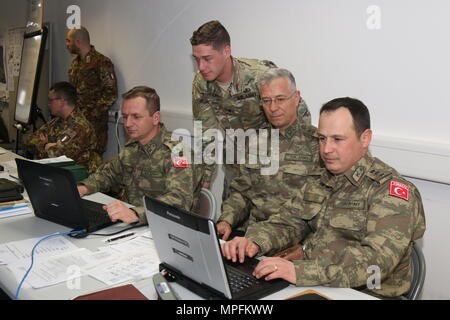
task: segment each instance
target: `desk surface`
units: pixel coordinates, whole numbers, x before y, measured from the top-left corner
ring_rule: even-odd
[[[40,238],[51,234],[71,231],[68,228],[36,217],[32,214],[20,216],[0,219],[0,243],[22,240],[32,238]],[[28,288],[22,288],[20,295],[20,299],[46,300],[58,300],[71,299],[78,296],[108,288],[105,284],[98,280],[88,276],[83,276],[80,281],[80,285],[79,289],[71,288],[65,283],[61,283],[56,285],[38,289]],[[309,289],[313,289],[333,299],[340,300],[352,300],[356,299],[361,300],[376,299],[368,295],[352,289],[344,288],[310,287],[297,287],[292,285],[287,288],[279,292],[273,294],[265,298],[274,300],[283,299],[298,293]],[[6,266],[0,266],[0,286],[10,297],[14,297],[18,285],[17,281]],[[81,239],[70,239],[77,247],[84,248],[94,251],[99,247],[105,245],[102,241],[105,237],[93,236],[88,236],[87,238]],[[156,293],[153,286],[152,279],[142,279],[133,283],[140,291],[150,299],[156,299]],[[180,298],[193,300],[201,298],[177,284],[172,284],[173,289],[175,290]],[[8,151],[0,155],[0,162],[9,161],[18,156]],[[123,228],[124,224],[119,224],[108,227],[102,230],[103,233],[111,233]],[[140,227],[137,231],[145,231],[147,227]],[[7,176],[7,172],[2,174]]]

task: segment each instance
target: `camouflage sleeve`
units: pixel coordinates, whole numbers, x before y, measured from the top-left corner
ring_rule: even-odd
[[[46,142],[41,141],[39,137],[39,133],[45,132],[43,131],[38,130],[37,132],[31,133],[31,132],[26,134],[22,136],[22,141],[27,150],[28,150],[36,156],[36,157],[41,158],[46,158],[41,156],[46,155],[45,146]]]
[[[373,266],[379,267],[382,280],[396,268],[403,257],[410,252],[411,241],[422,236],[425,229],[425,221],[422,203],[419,192],[414,188],[410,191],[410,200],[405,200],[389,194],[389,186],[385,184],[369,197],[369,208],[365,215],[361,215],[361,210],[356,210],[335,215],[329,219],[331,227],[361,237],[358,241],[345,241],[344,245],[330,244],[324,249],[314,253],[315,259],[308,259],[309,251],[305,250],[306,260],[294,261],[298,286],[305,286],[324,285],[336,287],[356,287],[367,285],[368,275],[368,267]],[[367,232],[363,233],[365,228]]]
[[[168,204],[179,207],[190,212],[192,211],[192,209],[194,198],[194,192],[196,188],[194,178],[195,180],[192,164],[187,167],[175,167],[170,157],[166,161],[165,192],[158,196],[157,199]]]
[[[56,157],[64,155],[72,159],[78,159],[82,153],[88,150],[93,150],[93,146],[90,140],[91,136],[88,131],[86,132],[85,128],[79,125],[74,125],[69,128],[60,134],[55,146],[51,147],[47,150],[48,157]]]
[[[219,129],[219,125],[214,112],[213,107],[208,101],[205,97],[206,92],[201,88],[199,79],[200,75],[197,74],[193,82],[192,93],[192,101],[193,115],[194,121],[200,121],[202,125],[202,136],[204,139],[202,142],[202,151],[205,147],[214,141],[209,140],[207,141],[204,134],[207,130],[212,129]],[[204,178],[204,182],[211,183],[212,178],[216,169],[216,164],[212,164],[205,167]]]
[[[280,251],[297,244],[310,232],[310,228],[304,219],[306,215],[303,215],[304,209],[303,205],[299,198],[295,197],[288,201],[279,209],[279,213],[270,216],[268,220],[252,223],[248,226],[245,237],[257,244],[260,248],[259,255],[272,255]]]
[[[122,178],[123,174],[122,167],[119,153],[119,157],[114,158],[109,161],[105,163],[94,173],[80,183],[82,185],[86,186],[88,190],[88,195],[97,192],[107,192],[111,190],[122,183]]]
[[[117,82],[113,63],[108,59],[107,59],[101,63],[99,67],[99,74],[102,87],[100,99],[97,101],[97,105],[103,107],[101,108],[105,111],[111,108],[114,103],[116,102],[118,89],[117,88]]]
[[[311,119],[311,115],[308,107],[305,100],[302,98],[299,106],[298,113],[298,118],[301,122],[306,124],[311,125],[312,120]]]
[[[230,194],[228,198],[223,202],[222,207],[222,213],[218,220],[218,221],[224,221],[230,224],[231,227],[234,228],[244,221],[248,219],[250,212],[250,200],[245,195],[247,191],[251,188],[251,180],[247,171],[242,164],[240,167],[240,175],[233,180],[230,185]]]

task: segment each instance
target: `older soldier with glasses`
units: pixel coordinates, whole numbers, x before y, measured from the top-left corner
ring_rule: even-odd
[[[292,200],[305,181],[308,172],[316,169],[319,165],[319,149],[316,128],[303,122],[298,116],[298,110],[301,100],[300,91],[296,89],[295,77],[286,69],[271,68],[261,75],[258,81],[258,85],[264,112],[270,123],[262,128],[272,133],[274,128],[280,132],[277,136],[269,135],[267,139],[278,139],[279,150],[270,150],[270,153],[278,155],[278,171],[268,175],[263,175],[262,170],[267,165],[247,163],[240,166],[240,175],[231,182],[230,197],[223,203],[221,216],[219,217],[217,227],[218,233],[223,235],[222,239],[226,240],[237,235],[244,235],[239,230],[245,230],[248,225],[254,228],[281,210],[293,213],[298,209],[291,206]],[[234,242],[226,243],[231,247],[239,244],[239,238]]]

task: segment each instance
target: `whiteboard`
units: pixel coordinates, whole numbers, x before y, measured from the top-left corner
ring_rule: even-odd
[[[31,120],[33,107],[36,102],[37,92],[41,68],[44,48],[47,34],[46,29],[29,34],[25,34],[22,51],[22,55],[17,92],[15,115],[15,120],[24,124],[29,124]]]

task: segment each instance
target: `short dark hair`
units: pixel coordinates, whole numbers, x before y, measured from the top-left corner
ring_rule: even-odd
[[[155,112],[160,111],[160,98],[155,89],[145,86],[136,86],[127,92],[123,94],[122,95],[123,100],[133,99],[134,98],[141,97],[145,99],[147,103],[147,108],[149,112],[150,115],[153,115]]]
[[[71,105],[75,106],[77,102],[77,93],[76,89],[71,83],[63,81],[64,82],[59,82],[55,83],[51,86],[50,91],[54,91],[54,93],[59,97],[57,98],[62,98],[67,101],[68,104]]]
[[[348,97],[343,97],[334,99],[324,104],[320,110],[320,115],[324,112],[330,112],[335,111],[340,108],[347,108],[352,116],[355,131],[359,137],[366,129],[370,129],[370,114],[368,109],[364,103],[357,99]]]
[[[195,31],[190,39],[191,45],[194,46],[202,44],[207,45],[211,45],[216,50],[220,50],[226,45],[230,46],[231,42],[230,37],[227,31],[223,25],[217,20],[213,20],[206,23],[201,26]]]

